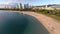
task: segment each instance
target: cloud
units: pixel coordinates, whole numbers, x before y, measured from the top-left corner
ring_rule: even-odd
[[[2,0],[4,1],[0,0],[0,4],[4,4],[15,3],[20,2],[20,0]]]
[[[19,2],[21,0],[7,0],[7,2]]]

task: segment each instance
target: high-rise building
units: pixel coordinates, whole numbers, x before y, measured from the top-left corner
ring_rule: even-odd
[[[20,4],[20,9],[23,9],[21,2]]]
[[[24,3],[24,9],[26,9],[26,5]]]
[[[29,7],[29,5],[28,4],[24,4],[24,9],[28,9]]]

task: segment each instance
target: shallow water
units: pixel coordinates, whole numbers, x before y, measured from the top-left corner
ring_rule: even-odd
[[[42,23],[38,21],[35,17],[28,15],[26,15],[27,18],[29,22],[28,21],[28,25],[23,34],[50,34],[46,28],[41,24]]]
[[[0,34],[22,34],[26,27],[28,22],[25,16],[22,14],[15,12],[0,12]]]
[[[2,13],[0,11],[0,34],[50,34],[46,28],[41,24],[42,23],[38,21],[35,17],[25,14],[15,13],[17,12],[13,13],[14,12],[10,13],[4,13],[6,12]],[[2,14],[4,17],[1,17]],[[2,19],[1,20],[1,18],[2,18]],[[4,18],[4,19],[3,20],[3,18]]]

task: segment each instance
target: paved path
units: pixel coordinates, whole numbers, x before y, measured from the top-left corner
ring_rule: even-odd
[[[60,24],[59,24],[51,18],[44,15],[32,12],[23,12],[23,14],[27,14],[33,16],[34,17],[41,22],[50,33],[51,34],[60,34]]]

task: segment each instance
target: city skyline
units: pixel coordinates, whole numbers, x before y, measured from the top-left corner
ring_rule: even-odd
[[[13,3],[17,3],[28,4],[36,6],[43,5],[54,4],[60,4],[60,0],[0,0],[0,4],[6,4]]]

